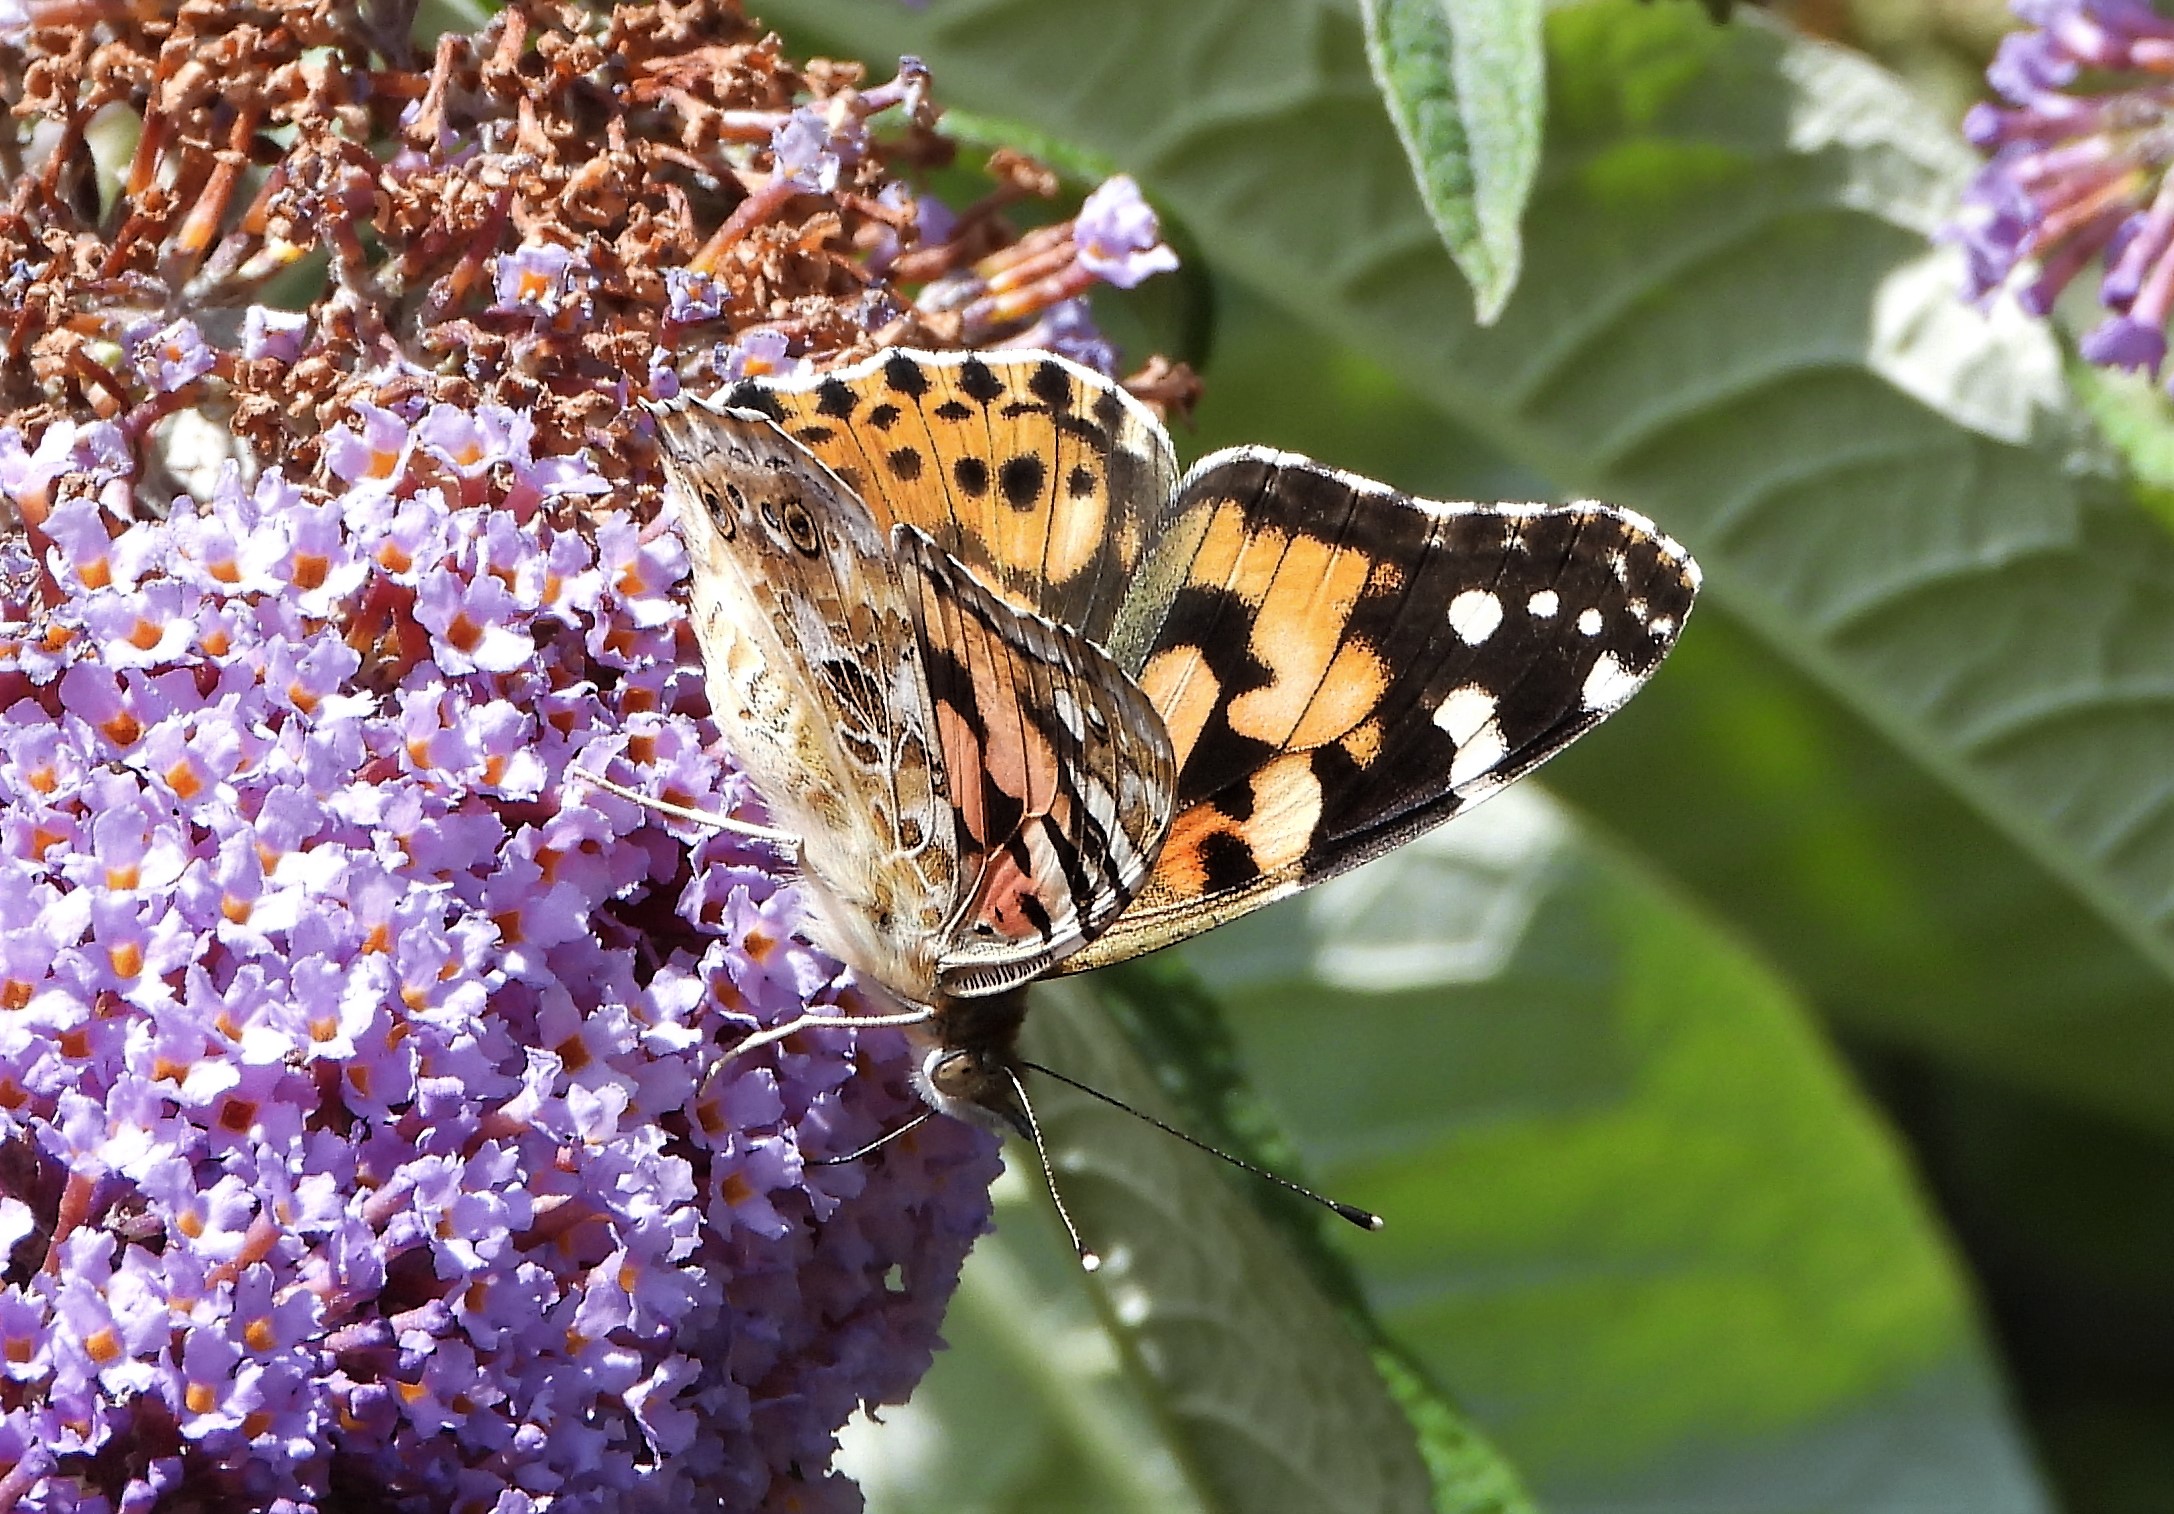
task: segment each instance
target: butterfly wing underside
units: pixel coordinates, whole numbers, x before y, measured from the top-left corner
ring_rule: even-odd
[[[1205,458],[1185,479],[1172,517],[1139,576],[1144,585],[1115,625],[1111,652],[1138,680],[1169,728],[1178,766],[1175,819],[1149,882],[1107,931],[1057,970],[1084,971],[1177,941],[1378,856],[1489,795],[1559,751],[1626,701],[1673,646],[1697,590],[1698,570],[1683,550],[1640,517],[1602,505],[1444,504],[1420,500],[1288,454],[1244,447]]]
[[[934,985],[939,942],[955,909],[960,884],[954,825],[913,614],[881,530],[849,488],[759,414],[678,402],[657,406],[659,445],[691,563],[690,609],[715,717],[736,759],[763,797],[775,823],[800,838],[800,861],[825,945],[862,972],[909,998],[926,1001]]]
[[[1096,643],[1105,642],[1128,584],[1174,495],[1177,471],[1169,437],[1153,414],[1109,378],[1048,353],[936,353],[894,349],[856,365],[807,378],[746,380],[726,393],[726,404],[762,411],[860,495],[881,526],[915,526],[989,588]]]
[[[998,993],[1041,975],[1097,935],[1141,887],[1171,818],[1176,767],[1167,732],[1136,683],[1099,648],[1068,627],[1018,609],[983,585],[924,532],[903,523],[892,531],[897,562],[919,630],[938,743],[953,795],[962,888],[939,968],[940,987],[957,996]]]

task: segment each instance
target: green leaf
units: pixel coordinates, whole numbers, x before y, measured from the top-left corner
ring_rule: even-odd
[[[858,1420],[843,1435],[838,1467],[862,1487],[871,1514],[957,1514],[963,1510],[1031,1510],[1038,1514],[1207,1514],[1147,1401],[1130,1377],[1081,1287],[1079,1265],[1057,1224],[1046,1190],[1023,1179],[1015,1165],[997,1187],[997,1232],[975,1245],[943,1325],[947,1345],[907,1406],[883,1410],[880,1423]]]
[[[1498,1496],[1508,1477],[1439,1504],[1407,1421],[1336,1305],[1206,1158],[1134,1118],[1045,1079],[1035,1085],[1036,1106],[1065,1201],[1086,1242],[1105,1259],[1088,1287],[1100,1313],[1208,1506],[1230,1512],[1298,1507],[1324,1512],[1498,1510],[1522,1506]],[[1040,988],[1025,1044],[1030,1055],[1150,1113],[1168,1113],[1152,1077],[1078,983]]]
[[[1588,847],[1538,791],[1523,787],[1346,879],[1201,938],[1188,955],[1229,1010],[1255,1083],[1328,1191],[1386,1214],[1388,1229],[1344,1245],[1383,1324],[1495,1434],[1552,1509],[1916,1510],[1928,1506],[2027,1511],[2046,1507],[2027,1456],[2006,1426],[1965,1292],[1897,1154],[1782,986],[1753,958],[1625,864]]]
[[[2167,1129],[2174,1062],[2174,767],[2174,542],[2140,511],[2087,498],[2067,469],[2071,417],[2056,348],[2043,330],[2012,315],[1988,320],[1954,300],[1954,263],[1925,243],[1973,161],[1947,128],[1865,61],[1752,24],[1716,29],[1688,7],[1585,4],[1550,13],[1550,142],[1527,223],[1522,296],[1492,330],[1476,329],[1391,131],[1375,109],[1358,25],[1326,0],[1124,0],[1089,8],[984,0],[901,20],[850,0],[784,0],[771,13],[820,23],[871,52],[910,45],[928,57],[945,97],[1036,122],[1128,167],[1222,267],[1384,365],[1406,389],[1564,492],[1611,497],[1658,517],[1708,568],[1708,599],[1769,659],[1842,711],[1887,762],[1965,813],[2118,950],[2070,996],[2009,997],[1989,1026],[1919,1014],[1901,1032]],[[1938,880],[1960,902],[1973,880]]]
[[[1069,1211],[1105,1264],[1090,1282],[1080,1270],[1033,1169],[1032,1150],[1014,1143],[998,1194],[999,1233],[976,1247],[946,1325],[948,1349],[908,1407],[848,1432],[841,1468],[863,1483],[873,1514],[917,1514],[932,1509],[1152,1511],[1156,1514],[1272,1514],[1288,1508],[1373,1514],[1532,1514],[1515,1476],[1470,1426],[1369,1324],[1349,1274],[1310,1238],[1293,1247],[1290,1215],[1264,1217],[1247,1201],[1273,1189],[1248,1176],[1234,1190],[1215,1161],[1131,1116],[1046,1078],[1034,1083],[1035,1106]],[[1148,1113],[1177,1117],[1151,1074],[1085,982],[1038,987],[1025,1041],[1027,1053]],[[1297,1226],[1308,1237],[1319,1212],[1304,1205]],[[1189,1009],[1214,1019],[1214,1007],[1195,996]]]
[[[1488,326],[1498,317],[1516,284],[1522,253],[1519,224],[1540,162],[1545,93],[1541,0],[1361,0],[1369,61],[1413,171],[1420,194],[1449,252],[1474,289],[1477,323]]]

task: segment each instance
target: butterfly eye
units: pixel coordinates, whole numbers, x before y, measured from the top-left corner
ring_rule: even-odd
[[[928,1070],[929,1083],[940,1092],[955,1098],[966,1096],[974,1082],[972,1058],[966,1051],[953,1051],[934,1063]]]

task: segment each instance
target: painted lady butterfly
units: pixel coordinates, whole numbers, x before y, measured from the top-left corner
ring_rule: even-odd
[[[1251,447],[1216,452],[1179,479],[1171,439],[1151,412],[1102,375],[1044,353],[893,352],[807,380],[743,382],[714,401],[659,405],[660,447],[693,563],[692,611],[716,716],[732,750],[796,848],[820,943],[851,965],[922,1042],[921,1092],[934,1109],[1029,1129],[1014,1042],[1032,979],[1096,967],[1175,942],[1383,854],[1528,772],[1624,703],[1661,662],[1689,613],[1700,575],[1687,553],[1643,518],[1608,506],[1426,502],[1300,457]]]

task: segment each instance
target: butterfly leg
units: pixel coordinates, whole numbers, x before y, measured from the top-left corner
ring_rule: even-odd
[[[762,842],[777,848],[789,857],[798,858],[800,839],[788,833],[726,816],[696,810],[664,801],[612,781],[577,765],[567,767],[567,776],[658,813]]]
[[[738,1044],[728,1055],[728,1060],[785,1039],[805,1029],[859,1029],[905,1026],[924,1023],[935,1018],[936,1012],[928,1007],[891,1014],[867,1015],[805,1013],[787,1022],[750,1036]]]

